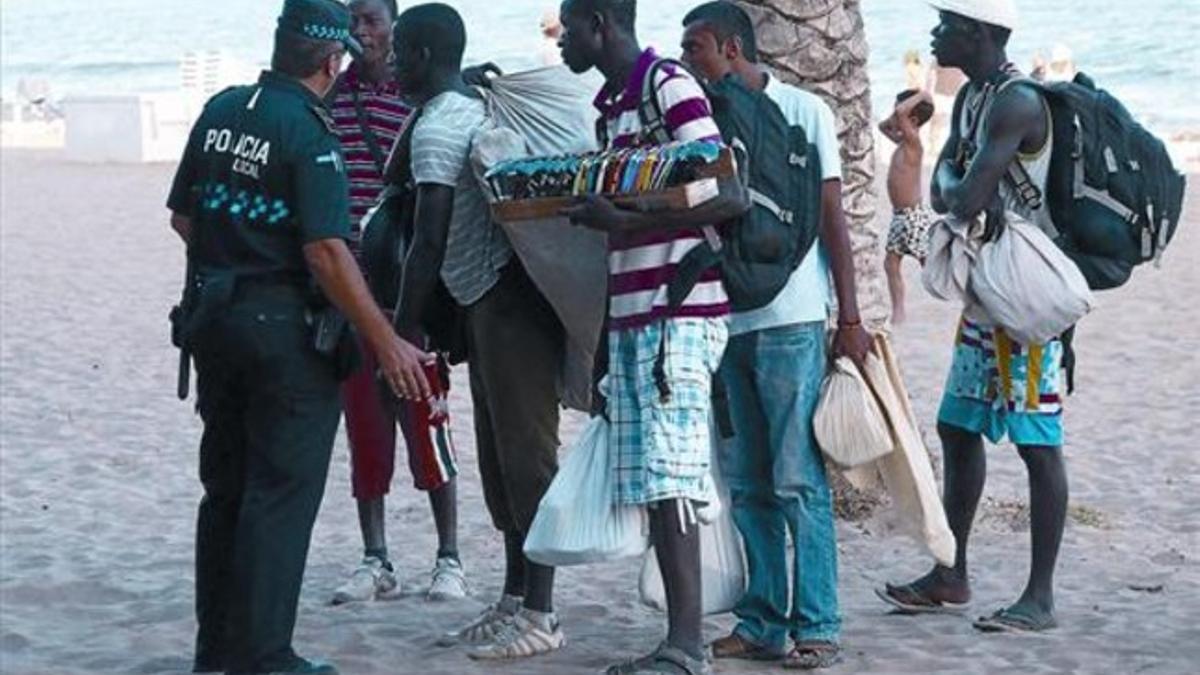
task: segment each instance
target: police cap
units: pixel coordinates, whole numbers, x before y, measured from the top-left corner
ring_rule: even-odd
[[[362,48],[358,41],[351,35],[351,15],[346,5],[336,0],[285,0],[284,6],[278,21],[278,27],[283,30],[290,31],[312,39],[341,42],[354,57],[362,55]]]

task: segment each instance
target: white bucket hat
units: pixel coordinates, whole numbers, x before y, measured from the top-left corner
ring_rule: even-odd
[[[928,0],[928,4],[936,9],[950,12],[985,23],[1005,28],[1011,31],[1017,28],[1019,21],[1015,0]]]

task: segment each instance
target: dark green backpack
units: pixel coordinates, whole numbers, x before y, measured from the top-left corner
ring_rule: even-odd
[[[1056,242],[1076,263],[1094,291],[1119,287],[1129,279],[1135,266],[1159,258],[1174,236],[1181,215],[1186,178],[1174,168],[1165,144],[1140,125],[1118,100],[1081,73],[1071,82],[1044,83],[1018,76],[1006,83],[1033,86],[1047,100],[1051,113],[1054,141],[1046,194],[1036,187],[1018,162],[1013,164],[1006,178],[1029,208],[1038,208],[1045,200],[1058,233]]]
[[[719,264],[724,287],[734,311],[742,312],[764,307],[778,295],[817,239],[821,214],[822,172],[818,154],[803,128],[789,125],[780,108],[763,92],[750,89],[734,74],[704,87],[723,141],[737,152],[741,177],[747,188],[753,208],[736,222],[726,223],[718,239],[709,235],[707,245],[697,246],[683,258],[668,289],[670,306],[680,306],[706,269]],[[662,58],[651,67],[645,78],[639,116],[650,141],[661,143],[670,142],[654,83],[660,68],[687,68],[677,61]]]

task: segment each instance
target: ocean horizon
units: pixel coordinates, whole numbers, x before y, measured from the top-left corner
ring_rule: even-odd
[[[0,5],[0,86],[6,99],[13,96],[21,79],[45,80],[54,97],[170,90],[180,86],[179,64],[186,51],[223,50],[253,66],[269,59],[271,33],[281,4],[278,0],[208,0],[203,3],[168,0],[150,3],[141,0],[4,0]],[[1122,100],[1138,118],[1159,134],[1200,133],[1200,67],[1200,0],[1141,0],[1136,7],[1114,0],[1022,0],[1022,24],[1010,44],[1010,58],[1027,71],[1037,53],[1046,59],[1058,44],[1069,48],[1078,67]],[[493,61],[509,71],[538,66],[543,43],[537,27],[543,12],[557,6],[546,0],[460,0],[452,3],[462,14],[468,30],[468,62]],[[936,22],[936,12],[919,0],[863,0],[862,5],[871,51],[870,71],[876,116],[904,86],[903,54],[915,49],[928,64],[929,31]],[[681,19],[698,0],[642,1],[638,31],[643,42],[669,54],[677,53]]]

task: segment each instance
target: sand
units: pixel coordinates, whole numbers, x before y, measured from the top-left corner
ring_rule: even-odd
[[[168,344],[166,315],[180,284],[182,254],[162,208],[171,166],[71,166],[39,153],[4,152],[0,275],[0,672],[18,674],[185,672],[189,664],[192,633],[192,539],[199,486],[196,476],[198,419],[174,394],[176,353]],[[1142,269],[1129,287],[1101,297],[1101,308],[1079,328],[1079,393],[1069,401],[1067,417],[1072,509],[1058,576],[1061,629],[1040,637],[981,636],[962,618],[891,616],[871,592],[885,580],[907,580],[930,564],[910,541],[889,531],[885,516],[839,527],[846,661],[830,673],[1193,672],[1200,655],[1200,469],[1192,424],[1200,408],[1200,308],[1200,209],[1194,189],[1186,223],[1160,271]],[[349,490],[347,448],[339,438],[312,549],[295,643],[303,653],[328,656],[350,674],[419,673],[594,673],[615,658],[649,650],[661,636],[663,618],[637,604],[635,560],[560,571],[558,598],[569,646],[553,656],[513,665],[475,665],[458,651],[435,648],[432,639],[474,614],[499,591],[502,553],[481,498],[463,370],[455,378],[454,429],[462,453],[461,550],[476,592],[470,601],[435,605],[418,598],[333,609],[325,601],[359,556],[358,531]],[[1028,558],[1025,473],[1011,446],[992,448],[988,500],[972,548],[976,602],[972,614],[986,613],[1015,598],[1024,580]],[[912,276],[910,319],[894,338],[917,410],[931,443],[935,407],[947,365],[956,309],[926,298]],[[392,550],[405,577],[421,579],[431,566],[435,540],[424,496],[412,490],[402,468],[387,509]],[[717,638],[732,624],[727,616],[707,621],[707,637]],[[766,666],[722,664],[717,672],[763,672]],[[564,442],[578,433],[579,419],[564,422]]]

